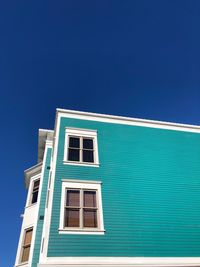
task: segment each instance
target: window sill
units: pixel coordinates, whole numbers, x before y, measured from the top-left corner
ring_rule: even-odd
[[[59,234],[74,234],[89,235],[103,235],[105,234],[105,230],[93,229],[58,229]]]
[[[28,261],[22,263],[20,263],[14,266],[15,267],[28,266]]]
[[[63,164],[68,165],[81,166],[94,167],[98,167],[101,165],[98,163],[90,163],[82,162],[84,163],[80,162],[77,162],[73,161],[75,162],[67,161],[63,161]]]

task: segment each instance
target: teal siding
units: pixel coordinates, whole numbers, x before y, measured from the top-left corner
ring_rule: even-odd
[[[48,253],[48,257],[69,256],[119,256],[180,257],[200,256],[200,134],[187,132],[107,123],[62,118],[60,130],[53,202],[53,206]],[[102,193],[104,220],[106,232],[104,236],[92,235],[64,235],[58,234],[60,212],[61,182],[63,178],[67,179],[102,180]],[[63,165],[65,126],[98,130],[98,143],[100,166],[99,168],[80,166]]]
[[[37,223],[36,228],[37,226],[36,233],[35,243],[34,245],[33,254],[32,267],[36,267],[38,262],[39,262],[39,257],[41,245],[41,241],[43,228],[43,222],[44,222],[41,218],[40,220],[40,216],[44,216],[46,200],[46,195],[48,183],[49,175],[49,169],[46,169],[50,166],[51,154],[52,150],[53,149],[49,148],[47,150],[47,155],[45,161],[44,173],[43,182],[41,185],[42,187],[41,197],[39,209],[39,214]]]

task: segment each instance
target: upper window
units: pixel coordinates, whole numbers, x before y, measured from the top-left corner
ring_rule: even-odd
[[[97,140],[97,132],[93,130],[88,130],[76,129],[66,128],[65,137],[64,161],[64,162],[70,164],[92,165],[98,165],[98,161]]]
[[[94,232],[100,233],[104,233],[103,226],[102,204],[101,197],[101,186],[100,182],[82,181],[71,180],[71,181],[67,180],[63,180],[62,187],[61,213],[60,222],[60,230],[62,234],[63,232],[70,233],[85,233],[89,232],[96,233]]]
[[[32,236],[33,228],[28,228],[30,229],[26,229],[24,233],[24,238],[22,247],[21,258],[21,263],[27,262],[29,258],[31,244]]]
[[[94,163],[94,142],[92,138],[88,138],[80,137],[69,136],[69,140],[68,145],[69,143],[68,150],[68,161],[83,162],[87,162]]]
[[[39,189],[40,180],[38,179],[36,180],[34,180],[33,183],[32,189],[31,200],[30,204],[33,204],[37,202]]]

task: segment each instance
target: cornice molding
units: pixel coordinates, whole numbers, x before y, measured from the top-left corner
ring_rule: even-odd
[[[69,118],[73,118],[85,120],[98,121],[110,123],[120,124],[131,125],[147,127],[165,129],[181,131],[196,132],[200,133],[200,126],[187,124],[175,123],[161,121],[142,119],[127,117],[119,116],[104,114],[95,113],[78,111],[58,108],[57,110],[56,108],[57,114],[59,114],[63,117]]]

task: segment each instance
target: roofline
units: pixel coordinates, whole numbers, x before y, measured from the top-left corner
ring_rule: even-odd
[[[41,164],[42,166],[42,162],[39,163],[25,170],[24,169],[24,173],[28,173],[34,170],[35,168],[40,167]]]
[[[30,180],[30,177],[33,177],[31,176],[36,175],[41,172],[43,162],[41,162],[29,168],[24,171],[24,175],[26,188],[28,188]]]
[[[177,123],[161,121],[144,119],[140,119],[136,118],[121,116],[112,115],[96,113],[87,112],[64,109],[58,108],[56,109],[57,113],[63,113],[69,116],[66,117],[72,117],[76,116],[85,117],[85,119],[90,117],[90,120],[95,120],[95,118],[107,122],[123,124],[128,124],[126,125],[134,124],[142,126],[158,128],[162,128],[178,130],[187,131],[200,132],[200,126],[196,125],[186,124]]]
[[[39,128],[39,131],[44,132],[52,132],[53,134],[54,130],[47,129],[43,129]]]

